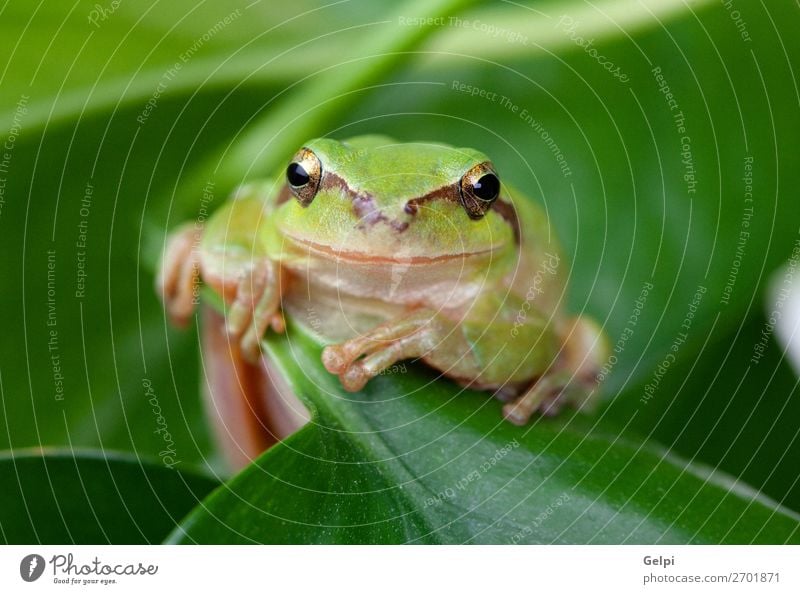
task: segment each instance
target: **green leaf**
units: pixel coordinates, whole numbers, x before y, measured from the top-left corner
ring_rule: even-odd
[[[6,2],[0,22],[0,53],[9,57],[0,78],[9,91],[0,96],[0,122],[10,122],[21,94],[30,98],[25,124],[26,131],[39,133],[54,126],[135,106],[138,111],[158,92],[156,99],[227,89],[242,84],[267,88],[277,82],[285,83],[296,77],[298,61],[312,68],[324,53],[306,38],[309,28],[326,26],[344,32],[332,40],[344,49],[347,31],[357,22],[375,20],[374,11],[352,9],[345,3],[335,1],[319,6],[276,5],[260,2],[243,3],[233,2],[199,3],[186,0],[138,3],[135,7],[120,3],[113,10],[110,3],[81,0],[71,4],[49,3],[35,7],[25,2]],[[59,56],[69,56],[69,60],[54,59]]]
[[[417,368],[373,379],[363,393],[347,394],[319,362],[320,346],[295,327],[290,336],[268,340],[269,355],[277,359],[293,386],[316,414],[309,425],[273,449],[203,502],[172,535],[170,542],[357,543],[691,543],[771,543],[800,542],[799,517],[752,491],[735,485],[729,476],[681,461],[667,452],[610,433],[604,420],[574,415],[551,420],[540,418],[528,428],[519,428],[501,420],[500,405],[484,393],[468,392]]]
[[[576,49],[576,44],[572,37],[564,34],[564,22],[560,22],[564,16],[577,25],[581,36],[596,46],[622,35],[635,35],[644,30],[656,28],[662,23],[685,16],[687,12],[686,3],[681,0],[658,0],[644,4],[632,3],[626,0],[603,0],[599,2],[561,1],[545,3],[515,4],[516,11],[501,3],[491,3],[470,12],[466,21],[448,18],[444,23],[450,26],[429,42],[426,48],[434,53],[445,52],[451,59],[457,56],[464,57],[474,54],[476,49],[475,35],[464,35],[460,28],[467,28],[483,34],[479,48],[481,57],[502,60],[536,52],[563,52]],[[692,3],[692,13],[697,14],[714,4],[713,0],[702,0]],[[439,56],[434,55],[431,59],[438,60]]]
[[[227,149],[218,162],[208,162],[196,176],[199,182],[188,185],[188,189],[196,192],[212,170],[216,183],[229,190],[245,181],[246,177],[268,175],[306,140],[324,134],[327,126],[333,118],[339,116],[358,101],[364,91],[376,86],[382,77],[404,61],[405,55],[417,46],[436,29],[429,26],[404,26],[402,19],[411,17],[421,19],[441,19],[472,4],[476,0],[410,0],[401,4],[397,8],[382,14],[383,18],[360,31],[359,56],[348,60],[340,59],[334,64],[297,81],[288,88],[304,83],[301,91],[290,93],[285,97],[283,91],[266,103],[263,115],[250,124],[247,130]]]
[[[26,143],[24,131],[14,147],[0,223],[0,250],[7,256],[3,270],[7,290],[0,292],[0,306],[8,313],[3,326],[4,351],[0,366],[0,449],[69,445],[136,452],[142,456],[157,456],[166,442],[157,432],[161,416],[182,462],[202,464],[209,456],[210,444],[201,408],[198,362],[194,333],[168,330],[150,271],[143,267],[139,254],[144,211],[164,208],[162,188],[175,180],[197,136],[188,126],[172,132],[169,128],[176,119],[206,116],[218,102],[218,97],[204,96],[187,105],[164,100],[143,128],[136,123],[139,108],[119,112],[113,117],[77,121],[71,127],[50,132],[40,141]],[[224,121],[207,125],[202,135],[211,147],[228,136]],[[153,387],[152,395],[143,388],[146,381]],[[201,150],[193,158],[202,158],[206,153]]]
[[[134,456],[96,451],[46,450],[4,453],[0,457],[0,482],[4,485],[0,498],[0,537],[5,544],[145,544],[161,541],[189,510],[219,484],[215,479],[187,469],[170,468],[156,461],[140,459]]]
[[[653,381],[649,376],[631,385],[624,396],[609,402],[607,414],[616,418],[634,418],[627,428],[657,441],[684,457],[699,460],[741,479],[782,504],[796,511],[800,510],[800,483],[796,464],[800,456],[797,420],[800,416],[799,379],[786,360],[778,344],[763,335],[768,326],[764,316],[756,315],[731,334],[727,340],[710,340],[698,351],[680,359],[660,383],[657,392],[643,404],[646,386]],[[756,364],[752,363],[756,347],[762,347],[765,351]]]

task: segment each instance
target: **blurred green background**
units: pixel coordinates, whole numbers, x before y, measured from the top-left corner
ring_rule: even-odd
[[[0,449],[91,448],[133,453],[139,465],[164,463],[164,434],[158,432],[161,414],[172,439],[179,470],[218,473],[220,468],[201,410],[196,328],[181,333],[168,327],[152,286],[156,258],[169,228],[198,216],[202,186],[213,180],[215,207],[236,184],[273,172],[306,138],[380,132],[405,140],[431,140],[478,148],[491,156],[501,175],[545,206],[570,258],[570,310],[588,312],[603,325],[614,345],[631,328],[602,387],[606,402],[581,431],[648,443],[750,486],[789,509],[800,510],[797,378],[771,337],[759,363],[750,362],[772,308],[763,291],[773,271],[788,259],[798,238],[800,103],[796,73],[800,59],[800,10],[795,2],[630,1],[458,2],[384,4],[353,0],[332,3],[146,2],[6,3],[0,11],[0,133],[6,137],[0,170],[0,240],[3,257]],[[647,403],[641,397],[682,331],[687,334]],[[653,284],[634,328],[628,321],[646,284]],[[213,485],[212,481],[170,517],[173,524]],[[704,290],[688,329],[681,326],[700,287]],[[11,456],[3,466],[11,481],[22,481]],[[458,91],[460,82],[485,92],[483,96]],[[12,507],[36,491],[21,487]],[[635,481],[617,495],[633,498]],[[748,177],[752,178],[752,202],[745,201]],[[795,529],[771,540],[794,539]]]

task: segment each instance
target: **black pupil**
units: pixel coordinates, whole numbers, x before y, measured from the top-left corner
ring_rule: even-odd
[[[496,199],[499,193],[500,185],[499,179],[493,174],[489,173],[482,176],[473,186],[473,191],[476,196],[482,200],[489,201]]]
[[[287,178],[290,184],[295,187],[302,186],[308,183],[310,179],[309,175],[300,163],[291,163],[287,169]]]

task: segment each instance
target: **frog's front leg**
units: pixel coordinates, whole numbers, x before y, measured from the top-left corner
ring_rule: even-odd
[[[563,333],[561,353],[552,366],[515,400],[504,405],[503,412],[506,419],[517,425],[525,425],[535,411],[539,411],[543,414],[556,415],[564,404],[579,408],[587,402],[596,388],[597,376],[608,357],[608,347],[604,334],[594,321],[586,317],[579,317],[571,320]]]
[[[360,390],[373,377],[400,360],[421,357],[436,347],[439,338],[443,335],[442,321],[434,311],[423,308],[376,327],[372,331],[339,344],[327,346],[322,353],[323,364],[329,372],[339,376],[342,386],[347,390],[353,392]]]
[[[225,312],[227,332],[230,338],[239,342],[243,356],[252,363],[259,358],[261,339],[269,326],[281,333],[285,327],[280,311],[280,302],[282,282],[280,265],[267,257],[259,235],[259,226],[264,217],[262,201],[256,196],[244,195],[228,202],[209,221],[205,231],[193,224],[185,224],[169,235],[158,277],[158,289],[172,321],[177,325],[186,325],[199,301],[199,281],[201,280],[221,296],[228,308]]]

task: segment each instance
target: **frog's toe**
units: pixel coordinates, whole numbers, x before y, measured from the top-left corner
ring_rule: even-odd
[[[397,349],[410,348],[409,345],[421,344],[432,335],[433,328],[430,324],[436,315],[427,309],[420,309],[412,312],[405,316],[383,324],[365,334],[335,345],[331,345],[325,348],[322,355],[322,363],[330,373],[341,375],[356,361],[362,357],[366,357],[365,364],[371,356],[386,352],[395,353]],[[382,361],[381,356],[371,361]],[[415,352],[420,349],[414,345],[413,349]]]
[[[515,401],[505,404],[503,408],[503,415],[505,419],[514,424],[519,426],[523,426],[527,424],[533,414],[537,412],[544,416],[553,417],[558,415],[565,403],[565,390],[561,390],[549,393],[539,392],[535,392],[535,397],[520,398]]]
[[[371,377],[365,368],[361,364],[357,363],[350,366],[344,373],[340,375],[340,381],[345,390],[352,392],[361,391]]]
[[[371,378],[379,374],[401,360],[422,356],[427,350],[425,346],[425,338],[418,333],[392,342],[380,349],[349,365],[339,374],[342,385],[346,390],[353,392],[361,390]]]
[[[269,326],[277,331],[281,332],[284,328],[282,315],[278,312],[274,312],[267,310],[261,310],[257,307],[249,324],[241,335],[240,344],[241,348],[246,359],[251,363],[257,361],[261,354],[261,342]]]
[[[327,371],[333,374],[339,375],[340,373],[344,372],[347,367],[349,361],[342,351],[344,345],[331,345],[325,347],[322,353],[322,362]]]
[[[268,261],[263,261],[244,271],[238,282],[235,297],[226,316],[226,326],[229,337],[240,338],[240,343],[244,356],[251,362],[256,361],[261,354],[260,343],[269,326],[280,332],[285,329],[280,309],[279,292],[276,288],[276,272]]]
[[[181,327],[186,325],[191,317],[197,301],[197,286],[200,275],[200,269],[195,248],[198,242],[198,235],[193,225],[183,227],[170,234],[162,259],[156,283],[158,293],[163,301],[171,322],[175,325]]]
[[[195,301],[191,295],[187,293],[166,302],[165,306],[171,324],[179,328],[185,328],[189,323],[195,309]]]
[[[267,286],[267,272],[261,267],[255,267],[242,273],[237,285],[235,297],[226,315],[226,326],[228,334],[234,337],[242,335],[253,321],[256,315],[257,305],[262,298]]]
[[[503,415],[505,419],[514,424],[520,426],[526,425],[532,415],[532,411],[527,407],[518,403],[512,402],[503,406]]]
[[[340,344],[326,346],[322,354],[322,362],[326,369],[331,373],[338,375],[346,373],[349,368],[354,365],[356,360],[377,350],[389,343],[372,339],[369,335],[352,339]]]

